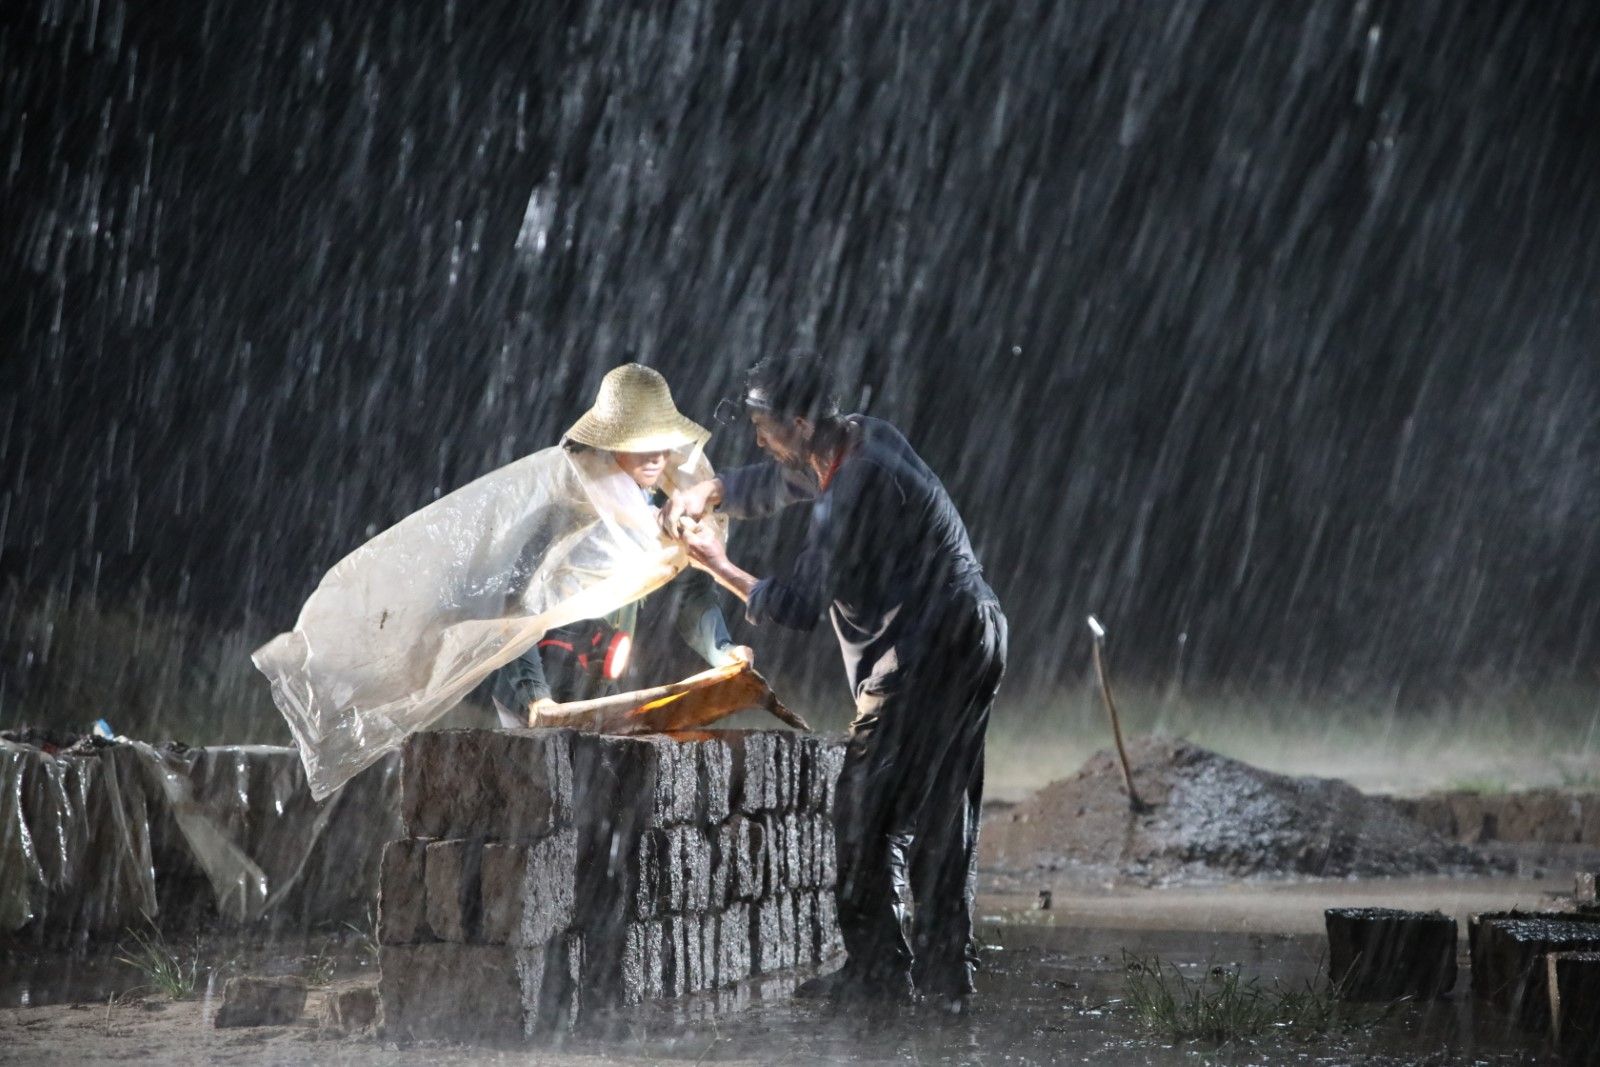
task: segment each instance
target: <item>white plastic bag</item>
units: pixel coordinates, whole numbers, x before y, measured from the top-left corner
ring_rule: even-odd
[[[529,650],[548,629],[611,612],[669,582],[689,562],[680,546],[660,534],[654,509],[606,451],[570,452],[558,446],[532,454],[454,491],[378,535],[334,566],[308,599],[293,631],[278,636],[253,654],[296,738],[313,794],[319,800],[416,731],[444,714],[493,671]],[[713,476],[700,445],[673,454],[662,488],[688,487]]]

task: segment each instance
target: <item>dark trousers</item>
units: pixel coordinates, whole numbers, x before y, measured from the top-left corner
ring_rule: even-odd
[[[1005,669],[1008,625],[997,603],[983,600],[954,606],[925,653],[892,676],[868,682],[858,700],[834,807],[838,869],[838,916],[847,953],[846,976],[855,982],[899,996],[912,984],[925,995],[960,996],[972,992],[977,957],[973,929],[977,845],[983,786],[984,744],[990,710]]]

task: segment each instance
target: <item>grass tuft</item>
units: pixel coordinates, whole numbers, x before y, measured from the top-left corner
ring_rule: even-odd
[[[199,969],[199,948],[197,944],[185,963],[183,957],[169,945],[157,929],[147,933],[136,930],[132,935],[134,943],[133,948],[124,948],[116,959],[143,974],[151,987],[175,1001],[185,999],[193,994],[197,984]]]
[[[1172,962],[1124,953],[1126,1002],[1144,1028],[1173,1042],[1200,1041],[1223,1045],[1257,1037],[1271,1030],[1305,1041],[1313,1041],[1332,1031],[1375,1022],[1372,1010],[1356,1010],[1340,998],[1337,986],[1307,980],[1303,987],[1263,986],[1257,978],[1243,976],[1238,968],[1210,967],[1201,978],[1189,978]]]

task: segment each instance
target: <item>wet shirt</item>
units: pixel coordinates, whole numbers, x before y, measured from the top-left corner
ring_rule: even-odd
[[[859,415],[848,417],[859,433],[824,489],[812,476],[769,462],[722,472],[723,512],[734,518],[764,517],[796,502],[811,501],[811,517],[804,547],[786,572],[759,581],[750,594],[746,615],[752,623],[771,622],[797,629],[811,629],[826,608],[839,638],[848,676],[857,696],[913,666],[943,618],[961,605],[994,600],[971,546],[966,527],[943,485],[896,428],[881,420]]]

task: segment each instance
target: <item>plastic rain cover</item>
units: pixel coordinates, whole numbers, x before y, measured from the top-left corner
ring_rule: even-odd
[[[689,562],[681,547],[660,534],[656,514],[630,477],[603,451],[570,452],[558,446],[529,455],[443,497],[370,540],[331,569],[304,605],[294,631],[280,635],[253,654],[295,736],[313,795],[319,799],[446,712],[492,672],[525,652],[550,628],[608,613],[668,583]],[[663,489],[694,485],[713,476],[700,444],[671,455]]]

